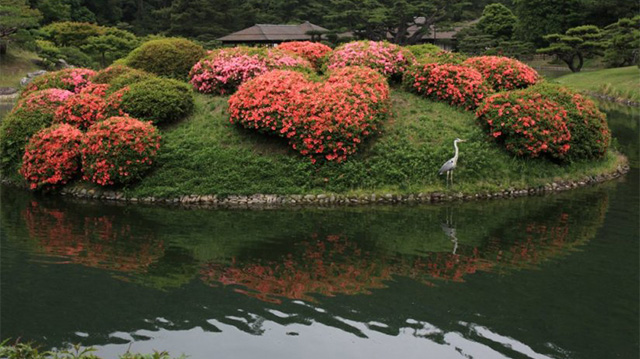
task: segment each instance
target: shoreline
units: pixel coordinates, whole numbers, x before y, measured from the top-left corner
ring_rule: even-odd
[[[576,180],[567,180],[550,182],[542,186],[523,188],[506,188],[495,192],[466,193],[458,192],[454,193],[436,192],[398,194],[394,193],[375,193],[355,195],[328,193],[324,194],[306,194],[288,195],[266,194],[240,195],[185,195],[171,198],[155,197],[127,197],[123,191],[83,187],[82,183],[63,188],[52,193],[76,199],[124,204],[148,204],[178,207],[221,209],[282,208],[318,206],[327,207],[372,205],[381,204],[417,204],[459,202],[515,198],[519,197],[547,195],[577,188],[590,186],[620,178],[630,170],[626,157],[621,156],[617,167],[612,171],[584,177]],[[3,178],[0,183],[28,191],[14,182]]]

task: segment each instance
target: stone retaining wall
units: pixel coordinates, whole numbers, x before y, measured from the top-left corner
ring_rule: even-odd
[[[475,194],[434,192],[430,193],[399,194],[387,193],[381,194],[377,193],[357,195],[323,194],[291,195],[260,194],[250,195],[230,195],[226,196],[210,195],[188,195],[172,198],[148,197],[139,198],[135,197],[127,197],[123,192],[93,188],[88,189],[78,185],[65,187],[59,193],[65,196],[83,199],[91,199],[124,203],[141,203],[209,208],[242,208],[265,207],[320,206],[350,206],[372,204],[423,203],[437,203],[444,202],[523,197],[565,191],[570,189],[592,185],[618,178],[630,170],[627,164],[619,167],[615,171],[599,175],[586,177],[577,181],[568,181],[552,182],[543,186],[527,188],[510,188],[490,193],[486,192]]]

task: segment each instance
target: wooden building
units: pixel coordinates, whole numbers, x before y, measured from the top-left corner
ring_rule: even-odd
[[[318,40],[322,34],[330,30],[308,22],[308,21],[298,25],[284,25],[262,24],[257,24],[253,26],[233,33],[218,39],[224,44],[263,44],[267,45],[290,41],[309,41]]]

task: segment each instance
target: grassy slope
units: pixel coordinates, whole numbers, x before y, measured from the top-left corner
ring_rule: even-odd
[[[634,65],[629,67],[617,68],[571,74],[560,77],[554,80],[560,83],[576,89],[576,90],[599,93],[606,95],[627,99],[640,103],[640,69]]]
[[[226,112],[226,97],[197,96],[197,111],[192,117],[163,130],[163,144],[156,169],[136,186],[127,190],[133,196],[174,196],[188,194],[244,194],[265,193],[288,194],[317,193],[388,193],[413,193],[445,190],[444,177],[437,176],[437,171],[444,162],[453,155],[452,140],[457,137],[470,140],[461,144],[461,153],[453,191],[476,192],[501,188],[541,185],[556,179],[574,179],[614,168],[618,158],[612,153],[602,161],[574,164],[567,167],[557,165],[544,160],[525,160],[513,158],[487,139],[476,124],[472,113],[452,108],[444,104],[432,102],[395,89],[392,94],[394,114],[385,126],[383,135],[368,141],[359,153],[345,163],[315,166],[288,147],[284,140],[247,131],[230,124]]]
[[[7,55],[0,57],[0,87],[19,87],[20,79],[26,76],[26,72],[31,72],[41,69],[36,65],[31,61],[38,57],[33,53],[29,52],[15,48],[16,47],[9,46]]]

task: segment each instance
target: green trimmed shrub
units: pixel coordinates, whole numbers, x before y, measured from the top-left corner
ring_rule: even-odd
[[[418,62],[424,64],[434,63],[437,64],[444,64],[461,65],[467,60],[467,56],[463,54],[455,52],[443,51],[432,53],[425,53],[417,58]]]
[[[439,52],[444,51],[440,47],[432,44],[426,43],[424,44],[405,46],[405,48],[412,52],[415,56],[418,59],[427,54],[435,54]]]
[[[122,73],[114,78],[109,82],[110,86],[110,92],[114,92],[132,84],[140,82],[147,80],[156,78],[156,76],[150,73],[141,70],[135,69],[131,69],[131,71]]]
[[[12,176],[16,175],[19,168],[24,151],[25,146],[31,136],[52,124],[53,115],[37,111],[18,110],[14,110],[3,119],[0,128],[0,169],[4,175]]]
[[[137,83],[131,84],[128,91],[124,91],[121,97],[121,104],[120,108],[126,113],[136,118],[147,121],[151,121],[155,124],[162,124],[177,121],[191,114],[194,108],[194,98],[191,90],[188,85],[176,80],[160,78],[154,78]]]
[[[206,53],[202,46],[185,39],[179,38],[167,38],[148,41],[132,51],[125,59],[126,65],[153,73],[160,76],[186,80],[190,70],[196,62],[202,58]]]
[[[104,84],[109,84],[115,78],[123,74],[128,73],[135,70],[132,68],[125,65],[119,64],[115,64],[101,70],[96,73],[90,80],[95,83]]]

